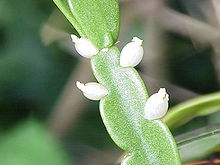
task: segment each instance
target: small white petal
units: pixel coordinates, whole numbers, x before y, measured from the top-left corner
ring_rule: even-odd
[[[90,82],[86,84],[81,83],[78,81],[77,80],[76,85],[82,92],[83,92],[84,96],[88,98],[88,99],[95,100],[99,100],[108,94],[108,90],[104,87],[98,83],[94,82]]]
[[[73,35],[71,35],[72,42],[76,43],[75,44],[75,47],[78,53],[84,57],[89,58],[97,54],[98,54],[99,50],[95,45],[93,45],[91,41],[86,38],[78,38],[77,36]]]
[[[169,97],[167,93],[165,88],[160,88],[160,90],[156,93],[149,97],[145,105],[144,110],[144,118],[148,119],[149,120],[153,120],[161,118],[167,113],[168,107],[168,103]]]
[[[133,67],[139,64],[143,57],[144,50],[143,49],[142,44],[143,40],[138,39],[140,38],[134,37],[131,42],[124,46],[124,47],[121,52],[120,59],[120,65],[124,67],[128,67],[131,66]]]

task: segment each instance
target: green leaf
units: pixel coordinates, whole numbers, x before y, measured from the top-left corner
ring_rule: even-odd
[[[174,129],[179,127],[180,126],[196,117],[201,116],[207,115],[215,112],[220,110],[220,92],[216,92],[216,93],[209,94],[201,96],[179,104],[171,108],[167,114],[163,119],[163,121],[167,124],[170,129]]]
[[[181,164],[176,146],[172,136],[166,125],[159,120],[152,121],[144,119],[143,115],[144,107],[148,96],[144,85],[141,79],[135,69],[131,67],[122,68],[119,64],[120,51],[115,47],[111,47],[108,52],[101,52],[91,58],[91,63],[94,74],[97,80],[107,88],[110,93],[100,101],[100,107],[101,115],[108,132],[116,144],[121,148],[129,153],[125,159],[126,165],[141,165],[170,164],[177,165]]]
[[[97,47],[101,49],[107,47],[109,47],[114,44],[117,40],[119,32],[119,9],[118,0],[53,0],[70,22],[76,29],[81,36],[81,37],[85,37],[91,40]]]
[[[42,125],[35,121],[30,121],[23,123],[13,130],[4,136],[0,137],[0,164],[3,165],[44,165],[67,165],[70,163],[67,157],[63,151],[61,147],[55,139],[53,139],[51,135],[49,135],[45,128]]]
[[[212,153],[218,148],[220,147],[220,125],[217,126],[211,127],[212,128],[208,127],[194,131],[190,133],[188,133],[179,137],[176,138],[180,140],[177,140],[177,142],[182,162],[185,163],[200,160],[207,157],[208,156]]]
[[[77,21],[73,15],[69,7],[67,0],[53,0],[54,2],[57,6],[62,12],[69,21],[74,27],[80,35],[82,37],[86,37],[86,34],[85,33],[78,22]]]

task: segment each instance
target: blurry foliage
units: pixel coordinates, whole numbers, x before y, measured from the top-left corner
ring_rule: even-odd
[[[212,60],[212,56],[213,52],[212,52],[211,48],[204,48],[201,46],[193,45],[190,40],[173,34],[169,33],[167,39],[168,37],[168,44],[169,48],[167,52],[168,57],[166,62],[167,62],[169,74],[170,78],[173,83],[200,94],[213,92],[218,90],[218,84],[215,71]]]
[[[68,134],[64,139],[64,140],[66,144],[66,150],[73,155],[74,155],[74,160],[77,162],[88,154],[91,154],[95,152],[93,151],[105,151],[105,150],[109,151],[113,151],[119,155],[122,152],[115,143],[112,142],[112,140],[107,132],[105,127],[103,123],[97,107],[98,107],[98,102],[89,101],[88,107],[85,113],[74,127],[74,128],[71,132],[71,134]],[[100,155],[96,155],[99,156],[100,158]]]
[[[47,130],[40,124],[36,121],[32,120],[28,120],[18,126],[9,133],[6,134],[0,138],[0,164],[5,165],[37,165],[41,164],[50,165],[68,165],[69,163],[68,157],[66,155],[63,151],[61,147],[57,142],[52,136],[48,134]]]
[[[194,118],[200,116],[207,116],[213,113],[218,112],[220,108],[220,103],[219,105],[220,99],[220,92],[215,92],[205,95],[203,95],[199,97],[180,103],[177,105],[170,108],[168,113],[167,114],[163,119],[166,123],[170,129],[174,129],[179,127],[184,124],[188,122]]]
[[[80,120],[76,127],[73,131],[73,135],[71,136],[69,140],[71,141],[71,138],[76,139],[77,139],[77,143],[85,145],[89,145],[95,148],[105,148],[110,146],[108,145],[112,145],[112,141],[108,134],[102,121],[101,117],[97,108],[98,106],[98,102],[93,103],[95,104],[90,103],[88,106],[90,107],[87,111],[83,118],[83,120]],[[92,122],[92,126],[91,124]]]
[[[220,147],[220,129],[219,125],[211,125],[213,126],[209,126],[190,132],[189,132],[183,135],[176,137],[176,139],[180,153],[182,162],[184,163],[199,160],[208,156]]]
[[[60,51],[53,45],[48,48],[44,47],[39,34],[42,24],[46,21],[48,16],[52,11],[53,7],[53,3],[48,3],[48,1],[35,1],[25,0],[22,3],[18,0],[9,1],[5,0],[0,1],[0,32],[1,36],[0,47],[0,105],[0,128],[5,127],[22,118],[26,117],[30,114],[38,114],[38,117],[45,118],[47,113],[51,109],[69,74],[72,70],[76,62],[76,58]],[[45,6],[44,9],[40,7]]]

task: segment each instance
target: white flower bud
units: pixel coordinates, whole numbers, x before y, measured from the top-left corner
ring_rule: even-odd
[[[91,41],[86,38],[79,38],[75,35],[71,35],[72,42],[76,43],[75,44],[75,47],[78,53],[84,57],[89,58],[97,54],[98,54],[99,51],[97,47],[91,43]]]
[[[149,97],[145,105],[144,110],[144,118],[149,119],[147,120],[152,120],[162,118],[167,112],[168,108],[168,104],[169,96],[166,92],[166,89],[164,88],[160,88],[160,90],[156,93]]]
[[[143,57],[143,51],[144,53],[142,45],[143,40],[140,40],[138,37],[134,37],[131,42],[124,46],[124,47],[121,52],[120,59],[120,65],[124,67],[128,67],[131,66],[133,67],[139,64]]]
[[[76,85],[82,92],[83,92],[84,96],[88,98],[88,99],[95,100],[99,100],[108,94],[108,90],[104,87],[98,83],[94,82],[90,82],[86,84],[81,83],[78,81],[77,80]]]

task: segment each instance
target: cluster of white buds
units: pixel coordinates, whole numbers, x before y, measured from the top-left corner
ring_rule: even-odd
[[[99,100],[108,94],[108,91],[105,87],[98,83],[94,82],[90,82],[86,84],[81,83],[78,81],[77,80],[76,85],[82,92],[83,92],[84,96],[88,98],[88,99],[95,100]]]
[[[149,120],[153,120],[161,118],[167,113],[168,107],[169,95],[167,93],[165,88],[160,88],[158,92],[149,97],[145,105],[144,110],[144,118],[148,119]]]
[[[153,120],[161,118],[167,113],[168,107],[168,103],[169,97],[167,93],[165,88],[160,88],[160,90],[156,93],[149,97],[145,105],[144,110],[144,118],[149,120]],[[139,39],[138,37],[134,37],[131,42],[124,46],[124,47],[121,52],[120,59],[120,65],[123,67],[133,67],[139,64],[143,57],[143,53],[144,53],[142,45],[143,40]],[[108,90],[105,87],[98,83],[94,82],[90,82],[86,84],[81,83],[77,81],[76,85],[83,93],[86,98],[93,100],[99,100],[108,94]],[[99,49],[94,45],[93,45],[91,41],[85,38],[79,38],[75,35],[71,35],[72,40],[75,44],[75,47],[78,53],[84,57],[89,58],[99,53]],[[105,48],[100,51],[104,52],[107,52],[109,48]]]

